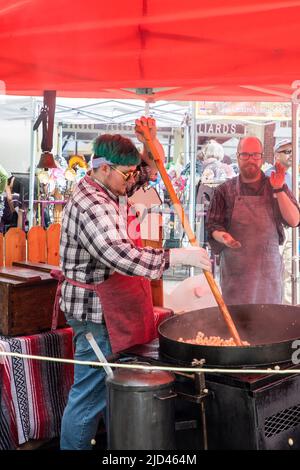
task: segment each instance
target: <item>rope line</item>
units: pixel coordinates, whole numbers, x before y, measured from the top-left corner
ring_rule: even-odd
[[[17,353],[8,352],[0,350],[0,356],[16,357],[24,359],[29,359],[52,362],[82,365],[86,366],[99,367],[109,366],[115,368],[151,370],[159,370],[173,372],[193,372],[220,373],[231,374],[235,373],[242,374],[276,374],[283,375],[298,374],[300,373],[300,369],[289,369],[281,370],[279,365],[276,365],[275,368],[257,369],[227,369],[217,368],[183,367],[161,366],[155,366],[143,364],[132,364],[114,363],[104,362],[82,361],[69,359],[49,357],[40,356]],[[0,359],[0,364],[3,363]]]

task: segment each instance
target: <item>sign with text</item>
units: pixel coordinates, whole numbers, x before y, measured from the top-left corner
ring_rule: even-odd
[[[245,126],[241,124],[227,122],[223,123],[213,123],[202,123],[197,125],[197,131],[198,135],[202,135],[216,137],[232,137],[236,136],[237,137],[245,135]]]
[[[276,121],[287,120],[291,119],[291,107],[290,103],[282,102],[212,102],[200,101],[196,103],[196,119],[200,121],[204,119],[233,120],[238,120],[267,121],[271,120]]]

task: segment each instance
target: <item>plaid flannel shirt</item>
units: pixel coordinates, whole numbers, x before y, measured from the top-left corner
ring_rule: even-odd
[[[116,271],[122,274],[130,276],[143,276],[149,279],[158,279],[169,265],[168,252],[161,249],[145,248],[137,248],[129,238],[127,232],[127,214],[128,206],[126,197],[119,199],[103,186],[95,187],[90,184],[91,178],[87,176],[78,183],[72,196],[65,207],[62,220],[60,252],[63,273],[65,277],[87,284],[101,283]],[[96,293],[80,287],[76,287],[64,280],[62,287],[62,295],[60,305],[67,318],[98,322],[102,322],[102,311],[100,302]],[[120,199],[124,199],[121,205]],[[112,292],[112,296],[118,294]]]
[[[225,246],[213,239],[212,232],[216,230],[223,231],[228,231],[230,226],[236,194],[236,182],[238,177],[234,177],[217,187],[215,191],[208,210],[206,221],[206,225],[208,232],[208,240],[212,250],[215,254],[219,254]],[[241,195],[250,196],[258,196],[263,194],[265,187],[270,198],[278,234],[279,244],[282,245],[284,241],[284,226],[288,227],[288,225],[281,215],[277,199],[273,198],[273,191],[268,178],[262,171],[262,177],[257,187],[246,183],[240,182],[240,189]],[[296,206],[299,207],[294,196],[285,183],[284,188],[285,192]]]

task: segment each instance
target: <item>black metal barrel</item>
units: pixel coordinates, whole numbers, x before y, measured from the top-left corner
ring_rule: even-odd
[[[162,371],[150,371],[138,369],[118,369],[113,376],[107,378],[108,408],[108,449],[113,450],[170,450],[175,449],[175,421],[174,400],[175,396],[174,389],[174,374]]]

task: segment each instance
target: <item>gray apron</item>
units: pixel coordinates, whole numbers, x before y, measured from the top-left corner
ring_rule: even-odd
[[[220,256],[220,280],[222,293],[225,303],[230,305],[247,304],[278,304],[282,303],[283,281],[283,267],[282,258],[279,251],[279,239],[271,201],[265,186],[263,194],[258,196],[241,196],[240,191],[240,183],[238,177],[236,187],[236,193],[231,222],[228,232],[243,246],[239,249],[224,248]]]

